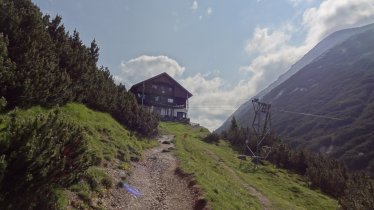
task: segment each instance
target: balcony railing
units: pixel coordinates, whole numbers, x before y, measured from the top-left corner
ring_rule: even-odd
[[[143,100],[143,105],[150,106],[164,107],[168,108],[181,109],[186,108],[186,104],[180,104],[164,102],[160,102],[152,100]],[[139,104],[142,104],[142,102],[140,98]]]

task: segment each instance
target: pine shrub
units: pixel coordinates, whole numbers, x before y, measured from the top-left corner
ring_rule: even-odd
[[[57,111],[48,115],[40,115],[34,118],[20,121],[15,110],[11,115],[10,124],[1,132],[0,145],[0,209],[48,209],[53,208],[56,200],[55,189],[63,187],[67,187],[77,182],[82,174],[91,164],[90,156],[87,150],[87,141],[84,133],[81,128],[65,121]]]

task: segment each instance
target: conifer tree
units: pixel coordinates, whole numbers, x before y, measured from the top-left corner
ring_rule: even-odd
[[[14,75],[15,67],[16,69],[15,63],[10,60],[8,56],[8,52],[7,48],[8,42],[6,38],[4,37],[2,33],[0,33],[0,84],[0,96],[6,96],[7,91],[8,93],[8,87],[9,89],[12,85],[13,81],[15,80]]]
[[[17,64],[12,89],[8,91],[7,97],[10,106],[18,105],[27,106],[37,103],[44,105],[51,105],[63,102],[61,95],[64,95],[64,91],[68,82],[68,78],[66,73],[58,71],[58,61],[54,51],[54,46],[49,35],[45,30],[46,26],[43,21],[41,12],[31,1],[25,0],[9,1],[5,0],[1,7],[1,11],[10,11],[1,13],[0,22],[0,27],[7,36],[9,40],[9,58]]]

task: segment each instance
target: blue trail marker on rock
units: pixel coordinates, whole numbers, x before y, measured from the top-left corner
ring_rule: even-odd
[[[127,192],[128,192],[134,196],[137,197],[143,195],[140,191],[139,193],[139,190],[135,189],[137,188],[132,187],[126,183],[124,183],[123,186]]]

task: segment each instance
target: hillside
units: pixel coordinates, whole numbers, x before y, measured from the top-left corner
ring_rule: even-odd
[[[59,108],[44,109],[38,106],[22,110],[17,109],[1,115],[0,137],[6,134],[13,118],[19,123],[32,122],[36,118],[40,119],[57,112],[57,121],[52,124],[64,127],[67,123],[70,127],[64,135],[74,133],[75,127],[80,128],[79,133],[83,134],[82,138],[72,146],[78,148],[83,142],[86,146],[82,147],[75,155],[63,152],[61,158],[73,160],[74,169],[67,171],[65,161],[61,167],[51,168],[50,166],[59,163],[56,158],[59,153],[53,148],[58,148],[57,139],[60,133],[65,131],[54,127],[49,130],[49,134],[41,133],[40,142],[38,137],[39,133],[35,133],[29,136],[20,137],[24,143],[17,143],[17,139],[13,138],[9,149],[0,149],[0,176],[0,201],[2,209],[13,208],[42,208],[55,209],[64,209],[68,206],[72,208],[100,208],[101,199],[106,199],[105,192],[116,185],[110,172],[118,170],[129,173],[130,161],[140,160],[143,150],[156,145],[156,141],[140,138],[117,122],[108,114],[94,111],[80,104],[71,103]],[[22,155],[16,160],[7,155],[18,151],[28,153],[25,165],[21,165]],[[5,196],[11,192],[5,192],[9,186],[14,189],[12,201]],[[13,168],[17,168],[18,181],[14,183],[14,175],[11,177]],[[72,182],[65,181],[64,176],[76,175]],[[49,169],[47,175],[39,175],[44,167]],[[34,154],[29,146],[34,144],[38,152]],[[44,126],[48,128],[48,121],[39,127],[40,132]],[[65,145],[61,148],[64,152],[68,147],[70,151],[75,150]],[[41,201],[39,195],[48,198],[47,202]],[[0,146],[6,144],[5,139],[0,138]],[[21,182],[23,176],[28,176],[28,180]],[[51,148],[47,146],[45,141],[50,141]],[[5,159],[5,168],[1,167]],[[43,191],[43,186],[47,187],[47,191]],[[32,186],[38,184],[37,189]],[[28,189],[36,189],[28,192]]]
[[[253,98],[257,98],[261,99],[272,90],[284,82],[307,65],[327,51],[332,48],[345,41],[352,36],[374,28],[374,23],[366,26],[355,28],[351,28],[338,31],[328,36],[320,42],[308,52],[299,60],[294,64],[291,67],[288,71],[280,76],[277,80],[272,83],[267,87],[256,94]],[[252,107],[251,100],[249,100],[242,105],[217,129],[218,133],[228,128],[231,120],[234,115],[239,120],[243,116],[247,116],[252,112]]]
[[[374,64],[374,29],[369,29],[351,37],[342,43],[332,48],[307,65],[287,80],[262,97],[263,102],[272,103],[272,113],[273,127],[284,141],[297,148],[306,148],[317,152],[321,152],[330,156],[344,161],[350,169],[363,169],[369,171],[373,176],[374,172],[374,144],[373,116],[374,98],[373,92]],[[249,125],[248,116],[252,116],[251,109],[247,108],[241,115],[235,115],[240,125],[245,127]],[[317,116],[303,115],[302,113],[325,116],[339,119],[323,118]]]
[[[175,135],[176,154],[180,161],[180,168],[194,178],[190,185],[195,185],[203,191],[203,196],[209,207],[213,209],[336,209],[338,205],[336,201],[316,191],[311,190],[307,187],[307,183],[302,177],[284,170],[278,169],[269,164],[260,167],[255,171],[252,170],[253,165],[249,160],[243,161],[237,158],[238,154],[232,150],[230,146],[224,141],[220,141],[217,145],[205,143],[200,140],[209,132],[205,129],[200,127],[171,123],[161,123],[160,128],[162,132]]]
[[[277,112],[273,119],[274,127],[285,140],[295,146],[306,147],[313,150],[325,153],[331,156],[345,161],[350,168],[357,169],[366,169],[374,174],[374,151],[370,148],[374,148],[373,118],[374,108],[374,70],[374,30],[370,30],[364,33],[354,36],[342,44],[332,49],[319,59],[307,66],[284,83],[265,96],[263,100],[272,103],[275,109],[291,110],[297,112],[310,113],[338,118],[342,120],[325,119],[281,113]]]

